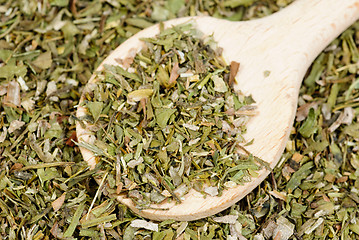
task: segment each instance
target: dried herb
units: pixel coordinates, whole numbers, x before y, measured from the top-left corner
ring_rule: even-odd
[[[359,201],[358,112],[358,50],[359,22],[355,24],[330,44],[308,71],[309,80],[305,80],[300,92],[297,119],[280,164],[264,182],[237,204],[215,216],[187,223],[170,220],[161,222],[146,221],[150,227],[158,223],[158,232],[130,226],[132,221],[143,220],[118,202],[112,201],[105,195],[106,189],[100,187],[91,179],[104,177],[97,170],[89,171],[75,143],[74,118],[81,91],[96,67],[114,48],[145,26],[175,17],[206,15],[233,20],[244,20],[262,17],[277,11],[292,1],[285,0],[227,1],[173,1],[140,1],[136,0],[76,1],[0,0],[0,221],[0,239],[213,239],[357,239],[359,235],[359,214],[357,208]],[[84,229],[82,224],[88,213],[88,221],[98,217],[101,221]],[[217,217],[226,217],[228,223],[217,222]],[[305,172],[305,177],[298,178],[297,170]],[[307,126],[304,135],[298,131],[303,125]],[[108,175],[115,185],[120,179]],[[308,115],[312,107],[314,111],[314,118]],[[52,178],[46,180],[47,171]],[[93,201],[93,206],[89,213],[89,207]],[[211,194],[216,192],[208,189]]]
[[[211,48],[216,45],[212,38],[202,36],[189,24],[183,24],[161,31],[156,37],[143,39],[145,46],[133,59],[126,59],[131,63],[127,71],[120,66],[104,65],[104,71],[96,75],[96,87],[86,93],[87,99],[84,104],[88,111],[88,119],[92,119],[93,124],[89,125],[96,138],[89,147],[86,143],[81,145],[91,150],[98,148],[94,153],[100,156],[109,171],[109,179],[119,179],[115,184],[109,180],[108,186],[117,188],[122,185],[121,193],[125,193],[141,208],[148,207],[150,203],[160,203],[171,197],[178,202],[192,188],[212,196],[221,195],[222,190],[249,181],[253,172],[261,169],[261,164],[253,156],[239,153],[238,148],[246,143],[242,136],[246,130],[245,123],[256,113],[253,99],[233,90],[232,85],[240,64],[232,62],[230,66],[226,66],[219,48]]]

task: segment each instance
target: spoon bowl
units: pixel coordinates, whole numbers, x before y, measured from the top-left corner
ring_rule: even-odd
[[[300,85],[307,70],[314,59],[324,48],[342,32],[359,18],[359,0],[297,0],[288,7],[270,16],[260,19],[242,22],[234,22],[207,17],[190,17],[171,20],[163,23],[168,27],[190,21],[194,23],[195,27],[206,35],[213,35],[219,46],[223,48],[223,56],[227,62],[235,61],[240,63],[240,68],[236,77],[237,82],[233,88],[239,89],[246,95],[251,94],[256,103],[258,114],[251,119],[247,126],[247,133],[243,136],[248,141],[254,139],[253,144],[247,147],[248,151],[267,162],[272,169],[277,165],[283,152],[290,133],[295,116]],[[139,210],[126,195],[119,195],[113,196],[143,217],[156,220],[174,219],[180,221],[194,220],[215,214],[233,205],[260,184],[271,171],[263,169],[252,181],[224,191],[220,197],[203,196],[202,194],[192,189],[184,198],[181,204],[177,204],[173,201],[151,206],[151,209]],[[143,45],[139,38],[152,37],[159,33],[159,25],[154,25],[138,33],[123,43],[116,49],[102,62],[97,71],[103,70],[103,64],[120,65],[116,59],[123,59],[139,51]],[[77,133],[78,141],[88,142],[93,133],[87,129],[89,122],[83,126],[77,122]],[[96,158],[92,152],[84,148],[80,148],[85,161],[94,169],[96,163]],[[83,117],[87,111],[84,107],[78,106],[77,117]],[[84,93],[96,83],[94,74],[85,88]],[[86,100],[83,93],[80,102]],[[169,210],[153,210],[157,208]]]

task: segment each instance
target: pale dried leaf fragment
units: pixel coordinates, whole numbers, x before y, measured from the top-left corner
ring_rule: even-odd
[[[52,94],[56,92],[58,90],[57,87],[56,82],[54,81],[50,81],[49,83],[48,81],[46,92],[46,96],[52,101],[57,101],[60,99],[56,96],[52,96]]]
[[[52,58],[51,53],[52,52],[48,51],[44,53],[42,53],[31,63],[33,64],[37,67],[41,69],[47,69],[51,67],[52,63]]]
[[[182,179],[180,175],[176,169],[175,169],[171,166],[170,165],[169,172],[169,173],[175,186],[179,186],[182,182]]]
[[[308,117],[309,111],[312,107],[315,111],[318,108],[319,102],[312,102],[303,105],[299,107],[298,107],[296,115],[296,121],[300,122],[304,120]]]
[[[253,239],[254,240],[265,240],[264,236],[262,235],[264,234],[258,233],[260,234],[256,234]]]
[[[154,190],[152,190],[150,194],[150,200],[155,203],[160,203],[166,199],[167,198],[158,192]]]
[[[183,126],[184,127],[194,131],[198,131],[200,127],[195,125],[191,124],[184,123]]]
[[[49,31],[53,29],[57,31],[61,29],[66,23],[66,21],[62,21],[62,17],[64,13],[66,13],[67,9],[65,8],[61,10],[46,28],[45,31]]]
[[[142,228],[152,231],[158,232],[158,224],[151,222],[147,222],[146,220],[136,219],[131,222],[130,226],[134,228]]]
[[[175,194],[180,198],[185,195],[188,191],[189,189],[187,185],[186,184],[182,184],[179,186],[173,191],[174,193]]]
[[[10,64],[4,65],[0,63],[0,78],[11,79],[15,76],[25,76],[27,72],[27,67],[24,65],[16,65]]]
[[[276,220],[277,226],[273,233],[273,236],[276,236],[280,234],[281,238],[279,239],[283,240],[287,240],[293,235],[294,231],[295,225],[290,222],[289,220],[282,216],[281,216]]]
[[[61,209],[62,206],[65,200],[66,194],[66,193],[65,191],[62,195],[51,203],[52,207],[54,210],[56,212]]]
[[[184,232],[188,225],[188,222],[182,222],[181,224],[176,231],[176,238],[177,238]]]
[[[115,58],[115,61],[121,65],[122,65],[122,67],[126,69],[130,67],[133,62],[135,57],[137,53],[137,49],[133,48],[131,48],[128,52],[128,56],[123,59],[117,58]]]
[[[167,190],[165,190],[161,192],[161,196],[162,195],[166,197],[171,197],[172,196],[170,192]],[[175,192],[175,191],[173,192],[177,195]]]
[[[127,95],[129,101],[133,102],[133,101],[137,102],[141,100],[141,99],[148,98],[153,94],[153,89],[139,89],[131,92]]]
[[[190,82],[198,82],[199,80],[199,76],[198,74],[194,75],[194,73],[190,71],[186,71],[188,72],[182,73],[181,72],[180,77],[187,78],[187,81]]]
[[[0,143],[4,142],[6,138],[7,134],[7,132],[8,132],[6,127],[4,126],[3,125],[3,130],[0,135]]]
[[[35,101],[31,98],[27,98],[29,99],[24,100],[21,102],[21,106],[28,112],[32,112],[30,111],[34,110],[35,106]]]
[[[195,138],[197,139],[193,139],[188,142],[188,145],[191,146],[196,144],[202,139],[200,138]]]
[[[236,236],[234,237],[240,238],[242,235],[242,224],[238,221],[237,221],[233,224],[231,224],[229,225],[230,231],[231,236]]]
[[[143,178],[150,182],[152,184],[156,186],[160,186],[158,185],[160,184],[159,181],[150,173],[147,172],[143,174]]]
[[[236,221],[238,218],[238,216],[236,215],[225,215],[227,216],[217,217],[213,218],[214,221],[220,223],[225,223],[232,224],[236,223]]]
[[[219,77],[218,75],[214,75],[212,78],[214,85],[214,89],[215,91],[223,93],[228,91],[227,85],[226,84],[223,79],[224,78]]]
[[[247,125],[245,124],[249,121],[249,117],[247,116],[242,116],[240,117],[239,117],[235,119],[234,119],[232,123],[234,127],[239,128],[242,126]]]
[[[5,100],[5,102],[13,105],[19,107],[21,103],[20,90],[20,85],[17,81],[13,80],[14,81],[9,82],[7,89],[7,94]]]
[[[89,43],[92,39],[96,37],[97,33],[98,35],[97,29],[94,29],[91,33],[86,35],[81,42],[78,47],[79,51],[79,53],[84,54],[82,55],[86,55],[86,51],[89,47]]]
[[[179,66],[178,62],[175,62],[173,65],[173,67],[171,71],[170,76],[168,83],[169,86],[171,86],[175,84],[177,79],[179,76],[178,72],[179,68]]]
[[[19,120],[15,120],[11,122],[8,130],[9,133],[13,133],[14,131],[19,129],[26,124],[25,123],[25,122]]]
[[[238,237],[236,236],[228,235],[227,238],[227,240],[238,240]]]
[[[232,129],[232,128],[224,119],[222,122],[222,131],[227,132],[231,131]]]
[[[142,157],[139,157],[136,161],[135,159],[128,162],[127,165],[129,168],[133,168],[141,164],[144,160]]]
[[[38,82],[37,80],[36,93],[35,91],[35,96],[39,96],[43,93],[46,88],[47,82],[46,80],[39,80]]]
[[[350,125],[353,121],[354,117],[356,116],[355,111],[352,107],[347,107],[345,108],[344,109],[344,117],[342,121],[343,124]]]
[[[355,116],[355,112],[353,108],[349,107],[346,107],[343,112],[341,112],[339,116],[335,122],[328,128],[329,132],[333,132],[343,124],[349,125],[350,124],[351,124]]]
[[[284,201],[286,201],[287,198],[286,193],[287,192],[279,192],[276,190],[272,190],[274,191],[269,191],[269,195],[270,194],[276,198],[280,199]]]
[[[20,85],[22,91],[28,91],[29,89],[29,88],[24,80],[20,75],[17,79],[17,80]]]
[[[54,237],[59,239],[63,238],[63,233],[61,229],[60,227],[59,229],[59,225],[57,221],[56,221],[53,226],[50,230],[51,233]]]
[[[213,197],[213,196],[217,196],[218,194],[218,187],[206,187],[204,190],[204,192]]]
[[[277,227],[278,226],[276,222],[272,220],[270,220],[264,224],[267,226],[264,227],[262,231],[265,237],[266,238],[268,239],[272,237],[274,232],[274,231]]]
[[[224,183],[224,186],[227,188],[232,188],[237,186],[237,184],[233,181],[228,181]]]
[[[308,227],[304,232],[305,234],[309,234],[311,233],[317,228],[324,222],[324,219],[323,218],[319,218],[313,225]]]
[[[2,96],[6,94],[7,92],[7,84],[3,84],[5,85],[0,85],[0,96]]]

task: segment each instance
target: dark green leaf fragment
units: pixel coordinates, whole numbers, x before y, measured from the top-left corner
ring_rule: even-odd
[[[289,192],[293,192],[301,183],[311,172],[311,168],[314,167],[314,163],[313,162],[309,162],[301,166],[301,168],[292,175],[286,187],[286,190]]]
[[[312,136],[313,134],[317,132],[317,122],[315,110],[312,107],[309,111],[308,117],[306,119],[298,131],[303,137],[308,138]]]

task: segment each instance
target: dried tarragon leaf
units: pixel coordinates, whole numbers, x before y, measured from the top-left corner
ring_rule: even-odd
[[[249,96],[245,96],[239,91],[235,92],[232,87],[239,65],[233,62],[228,67],[220,54],[220,49],[212,49],[209,44],[214,45],[214,39],[202,36],[189,24],[183,24],[162,31],[156,37],[143,39],[145,46],[133,59],[128,71],[119,66],[104,65],[104,70],[97,74],[96,81],[97,85],[94,90],[86,93],[87,99],[84,104],[88,111],[88,116],[93,119],[96,139],[94,145],[102,150],[101,158],[107,165],[110,172],[109,179],[118,179],[114,181],[108,181],[108,185],[113,188],[122,187],[121,191],[127,193],[139,207],[147,207],[151,202],[158,203],[171,198],[180,203],[182,196],[192,188],[200,192],[213,196],[221,195],[223,189],[248,182],[262,166],[261,161],[251,155],[238,153],[238,146],[246,143],[242,136],[246,129],[246,124],[255,111],[254,100]],[[80,145],[86,147],[88,143]],[[89,150],[94,149],[88,145]]]

